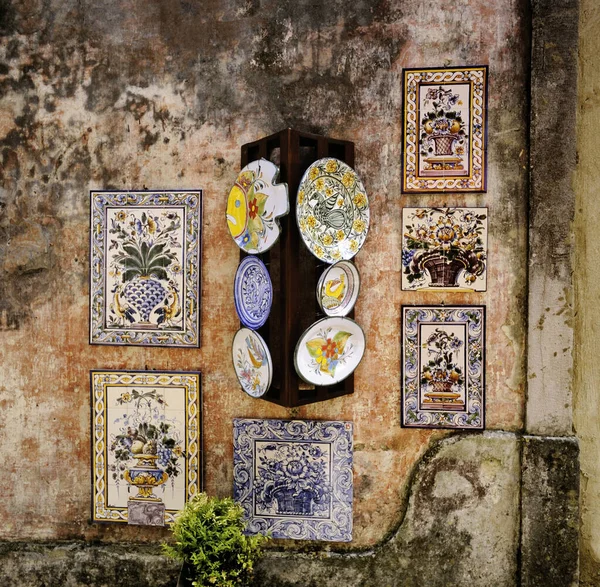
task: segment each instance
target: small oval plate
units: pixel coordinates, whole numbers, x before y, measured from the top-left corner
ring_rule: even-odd
[[[318,283],[316,293],[318,302],[323,312],[329,316],[347,316],[352,310],[359,294],[360,280],[359,274],[357,269],[353,263],[349,261],[341,261],[326,269],[321,276]]]
[[[234,337],[232,349],[233,363],[236,374],[243,390],[252,397],[259,398],[267,392],[271,384],[273,371],[273,367],[270,352],[263,338],[257,333],[247,328],[241,328]]]
[[[269,273],[263,262],[255,256],[248,256],[241,261],[237,270],[234,283],[234,301],[237,313],[243,325],[252,329],[257,329],[264,325],[269,315],[272,303],[273,289]]]
[[[306,382],[319,386],[333,385],[343,380],[352,374],[362,359],[366,346],[364,333],[358,324],[349,318],[335,317],[329,317],[316,322],[305,331],[296,346],[294,357],[294,362],[297,373]]]

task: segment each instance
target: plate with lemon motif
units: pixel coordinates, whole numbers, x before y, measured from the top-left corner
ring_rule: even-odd
[[[342,317],[328,317],[316,322],[305,331],[296,346],[294,357],[295,368],[299,376],[306,382],[319,386],[333,385],[345,379],[352,374],[362,359],[365,349],[365,336],[360,326],[353,319]]]
[[[347,261],[343,260],[336,263],[330,266],[324,271],[319,280],[317,287],[317,300],[323,312],[329,316],[347,316],[352,310],[359,294],[360,280],[358,271],[352,261]]]
[[[232,350],[234,369],[243,390],[252,397],[259,398],[267,392],[272,382],[273,366],[270,352],[264,339],[256,332],[247,328],[241,328],[234,337]]]
[[[341,260],[348,260],[354,257],[363,245],[367,236],[370,218],[368,198],[362,182],[354,170],[344,162],[333,158],[323,158],[310,165],[300,183],[297,196],[297,222],[304,242],[313,255],[324,262],[332,264]]]
[[[280,228],[278,218],[289,212],[288,188],[286,183],[277,184],[276,180],[278,175],[278,167],[265,159],[260,159],[252,162],[242,169],[229,193],[227,204],[227,222],[230,233],[236,243],[242,250],[252,254],[259,254],[268,250],[274,245],[280,235]]]

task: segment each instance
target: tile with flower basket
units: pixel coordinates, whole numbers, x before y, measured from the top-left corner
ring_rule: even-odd
[[[402,410],[401,423],[403,427],[483,429],[485,425],[485,306],[402,306]]]
[[[234,499],[243,506],[249,534],[268,533],[273,537],[303,540],[352,541],[352,515],[353,481],[352,472],[353,442],[351,422],[247,419],[234,419]]]
[[[488,66],[465,66],[445,68],[411,68],[403,70],[404,94],[403,149],[403,193],[464,192],[485,192],[487,188],[487,90]]]
[[[487,271],[487,208],[404,208],[402,215],[403,238],[402,243],[402,290],[428,289],[455,291],[486,291]]]

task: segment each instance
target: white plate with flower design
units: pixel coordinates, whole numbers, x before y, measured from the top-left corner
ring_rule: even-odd
[[[234,368],[242,389],[252,397],[259,398],[267,392],[271,384],[273,371],[272,359],[267,345],[262,337],[256,332],[247,328],[241,328],[234,337],[232,351]]]
[[[299,376],[308,383],[320,386],[333,385],[345,379],[352,374],[362,359],[366,345],[364,333],[359,325],[352,319],[341,317],[327,317],[315,323],[304,332],[296,346],[294,357],[295,368]]]
[[[279,169],[276,165],[264,159],[251,162],[242,169],[229,193],[226,214],[228,227],[231,235],[238,246],[247,253],[258,254],[265,252],[273,246],[279,237],[280,229],[278,218],[289,213],[288,187],[286,183],[276,184]]]
[[[354,264],[350,261],[339,261],[325,270],[321,276],[318,283],[316,292],[318,302],[323,312],[329,316],[347,316],[352,310],[359,294],[360,280],[358,271]]]
[[[353,169],[343,162],[333,158],[323,158],[311,164],[305,173],[300,183],[297,196],[297,222],[304,242],[310,251],[320,260],[331,264],[341,260],[348,260],[354,257],[363,245],[367,236],[370,218],[368,197],[360,179]]]

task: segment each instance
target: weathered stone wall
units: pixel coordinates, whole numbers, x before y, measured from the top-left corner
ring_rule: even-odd
[[[175,576],[173,565],[160,561],[150,546],[167,535],[166,531],[89,523],[91,495],[89,369],[201,369],[203,376],[205,479],[208,493],[229,496],[232,484],[232,417],[293,417],[354,420],[354,541],[347,545],[279,543],[258,569],[261,585],[482,585],[568,585],[576,574],[571,550],[563,548],[573,537],[572,526],[562,531],[576,513],[577,444],[567,439],[520,438],[521,433],[570,435],[570,337],[570,299],[558,286],[570,283],[569,255],[564,252],[573,200],[567,193],[560,209],[560,239],[549,234],[553,216],[542,174],[532,174],[531,262],[540,265],[530,275],[537,290],[529,298],[527,269],[530,89],[533,93],[532,160],[562,183],[571,152],[553,166],[541,131],[557,117],[549,92],[564,96],[564,116],[570,116],[569,79],[557,75],[572,40],[574,1],[562,3],[558,21],[551,2],[533,2],[534,28],[524,0],[462,0],[445,4],[419,0],[366,1],[182,0],[0,0],[0,451],[2,467],[0,511],[0,574],[3,584],[42,585],[59,576],[61,585],[125,585],[136,575],[139,585],[167,585]],[[356,167],[369,193],[372,222],[367,243],[355,260],[363,281],[355,318],[367,333],[367,352],[356,374],[354,395],[289,411],[248,397],[240,390],[231,366],[230,343],[238,325],[231,294],[239,254],[226,229],[223,203],[239,168],[240,145],[288,126],[356,142]],[[88,346],[88,279],[89,189],[204,188],[201,350]],[[402,67],[489,64],[489,193],[474,195],[400,196]],[[465,434],[400,428],[400,304],[443,302],[487,305],[486,434]],[[488,292],[476,294],[440,294],[400,291],[401,206],[446,205],[489,206]],[[531,407],[525,405],[526,337],[530,339]],[[565,552],[545,580],[538,558]],[[530,84],[531,32],[542,44],[534,49],[533,70],[537,76]],[[559,535],[548,548],[543,539],[554,527]],[[561,455],[574,458],[573,467],[565,467]],[[570,117],[559,128],[572,131]],[[134,556],[123,554],[136,543]],[[518,544],[527,545],[521,560]]]
[[[600,6],[592,0],[582,0],[580,15],[579,72],[578,132],[578,157],[576,183],[577,202],[574,232],[576,236],[576,268],[575,275],[577,311],[576,317],[575,426],[580,443],[581,459],[581,586],[592,587],[600,584],[600,449],[600,420],[598,416],[600,407],[598,354],[600,347],[598,342],[600,290],[600,273],[595,259],[600,250],[598,186],[600,182],[600,168],[597,161],[600,150],[596,136],[596,130],[600,125],[600,102],[598,98],[600,88]]]

